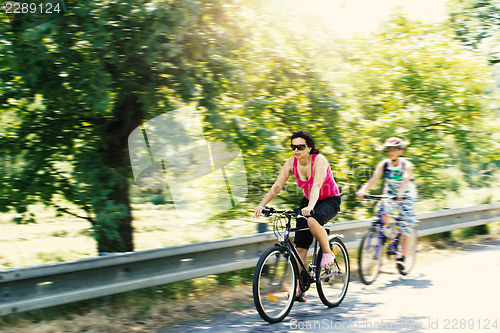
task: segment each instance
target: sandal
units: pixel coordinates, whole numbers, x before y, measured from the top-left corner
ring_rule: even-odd
[[[300,290],[297,290],[295,298],[295,301],[302,302],[306,302],[307,300],[307,295],[304,293],[299,289]]]
[[[323,254],[321,262],[321,267],[326,267],[330,266],[334,263],[335,257],[335,255],[333,254]]]

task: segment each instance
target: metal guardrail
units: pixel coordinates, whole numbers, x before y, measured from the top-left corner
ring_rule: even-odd
[[[0,271],[0,316],[37,309],[139,289],[252,267],[256,264],[261,253],[277,241],[272,231],[260,234],[222,240],[150,250],[116,254],[108,256],[37,266]],[[456,209],[442,210],[417,215],[419,222],[417,229],[420,236],[500,221],[500,203]],[[328,224],[332,233],[342,233],[348,249],[357,247],[362,235],[369,226],[371,219]]]

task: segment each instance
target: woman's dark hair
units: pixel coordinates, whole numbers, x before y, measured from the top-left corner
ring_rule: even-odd
[[[315,147],[315,143],[313,138],[311,134],[309,132],[300,130],[301,131],[297,131],[292,134],[291,139],[292,140],[299,137],[305,139],[307,146],[312,148],[310,152],[312,154],[319,154],[319,149]]]

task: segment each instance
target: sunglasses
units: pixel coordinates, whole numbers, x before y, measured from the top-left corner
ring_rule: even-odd
[[[293,150],[298,149],[300,151],[304,150],[304,149],[308,146],[304,144],[296,145],[291,144],[290,146],[291,146],[292,151],[295,151]]]

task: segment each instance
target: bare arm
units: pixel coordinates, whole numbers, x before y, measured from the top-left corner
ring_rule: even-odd
[[[376,168],[369,181],[363,185],[359,191],[357,192],[357,196],[361,199],[363,199],[365,194],[374,186],[383,175],[384,164],[386,163],[386,160],[380,161]]]
[[[293,157],[286,161],[281,170],[275,182],[270,189],[266,194],[260,203],[255,209],[254,213],[254,217],[259,217],[262,215],[262,211],[265,207],[265,205],[271,201],[271,200],[277,196],[286,183],[291,173],[293,166]]]

